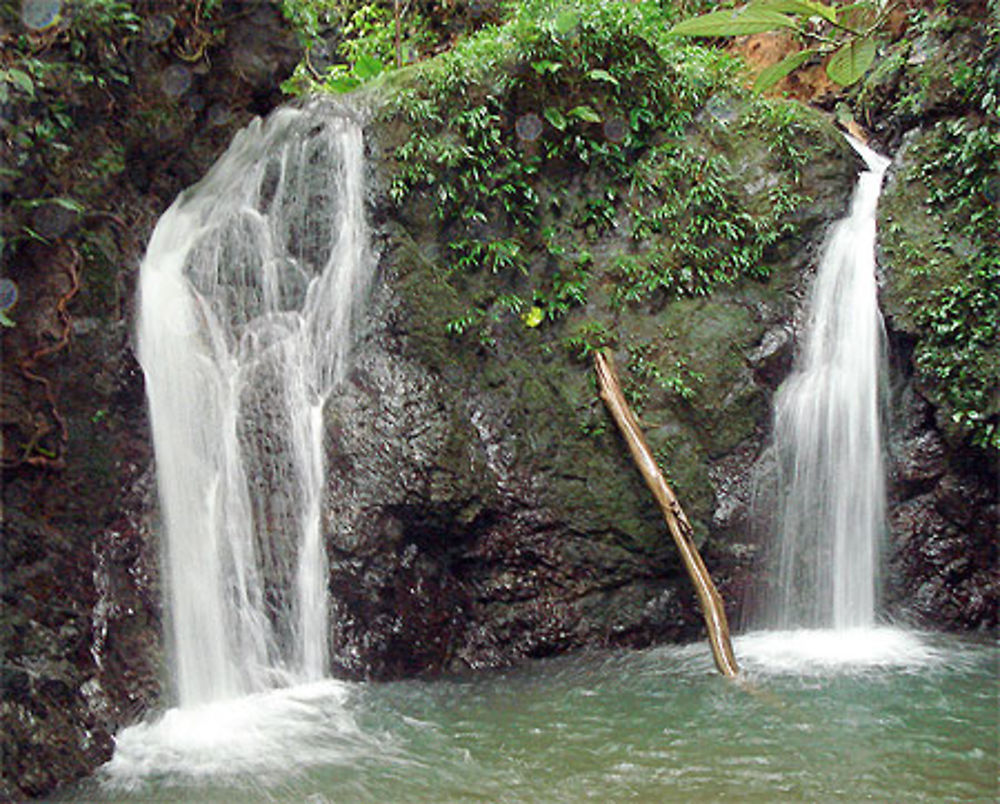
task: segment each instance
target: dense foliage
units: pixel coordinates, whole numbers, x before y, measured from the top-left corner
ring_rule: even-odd
[[[894,281],[907,290],[902,312],[907,326],[916,334],[915,363],[923,382],[955,430],[980,447],[1000,450],[1000,176],[1000,69],[1000,27],[995,22],[983,28],[980,20],[921,13],[913,15],[914,36],[889,54],[871,83],[893,92],[882,92],[883,114],[901,119],[901,126],[932,115],[940,118],[929,126],[907,158],[901,181],[915,189],[905,197],[920,205],[921,226],[896,220],[883,221],[883,242],[897,276]],[[965,35],[980,41],[975,60],[928,58],[927,54],[942,41]],[[873,114],[877,100],[870,91],[860,97]],[[1000,4],[993,3],[994,13],[1000,12]]]
[[[943,404],[952,421],[979,446],[1000,449],[1000,400],[997,393],[1000,364],[1000,259],[997,169],[1000,159],[1000,126],[973,125],[961,118],[936,123],[930,138],[922,144],[907,179],[925,188],[925,211],[938,233],[930,249],[897,224],[890,224],[887,236],[889,251],[909,277],[911,292],[904,302],[921,335],[916,347],[916,365],[939,404]]]
[[[411,133],[400,149],[390,195],[399,206],[426,209],[439,223],[449,252],[442,261],[449,282],[476,285],[475,305],[450,322],[453,333],[474,332],[487,344],[497,323],[516,314],[529,328],[560,317],[571,307],[585,304],[595,284],[610,285],[614,302],[621,304],[705,293],[743,277],[764,278],[768,273],[766,249],[792,229],[791,214],[803,199],[797,173],[809,157],[801,135],[816,124],[795,105],[746,98],[733,81],[739,64],[722,51],[668,40],[672,13],[653,3],[626,4],[533,2],[520,4],[504,25],[485,29],[437,59],[398,74],[396,98],[381,114],[388,121],[400,113]],[[749,187],[738,153],[723,143],[734,135],[752,149],[766,135],[775,171],[786,179],[766,187]],[[598,245],[609,238],[617,243],[611,251]]]

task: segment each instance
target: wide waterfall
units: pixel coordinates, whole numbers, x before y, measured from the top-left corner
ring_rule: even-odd
[[[165,541],[167,603],[174,674],[181,706],[236,697],[289,683],[321,679],[328,670],[327,564],[322,537],[324,470],[322,418],[325,400],[344,375],[351,339],[372,270],[366,229],[362,131],[353,117],[318,103],[307,108],[285,108],[245,129],[201,182],[181,195],[158,222],[141,269],[138,343],[150,407]]]
[[[889,628],[816,628],[743,634],[733,641],[741,666],[760,696],[715,674],[706,644],[664,645],[639,651],[591,650],[490,672],[372,684],[326,679],[326,565],[323,548],[323,405],[343,374],[372,263],[365,244],[360,130],[352,120],[322,106],[283,110],[244,131],[206,179],[179,199],[157,226],[141,276],[140,354],[147,374],[169,565],[166,579],[181,706],[157,711],[117,733],[112,760],[60,800],[87,802],[288,802],[588,801],[592,799],[658,801],[936,801],[996,799],[996,642],[953,635],[924,636]],[[780,394],[779,433],[787,481],[785,578],[791,610],[783,623],[828,626],[871,622],[883,502],[878,422],[880,332],[872,263],[873,213],[883,161],[864,150],[872,170],[862,176],[851,217],[837,228],[821,268],[803,363]],[[603,592],[598,605],[621,605]]]
[[[780,389],[776,402],[775,442],[778,458],[779,518],[778,587],[771,602],[770,625],[782,628],[803,626],[843,629],[874,625],[879,547],[884,533],[885,489],[880,420],[880,387],[884,373],[884,328],[877,302],[874,251],[877,201],[888,160],[854,140],[850,141],[869,167],[859,178],[849,216],[837,224],[823,254],[811,297],[804,349],[798,367]]]

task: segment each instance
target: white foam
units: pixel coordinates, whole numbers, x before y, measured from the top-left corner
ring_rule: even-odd
[[[899,667],[920,667],[940,661],[941,653],[912,632],[890,627],[843,629],[808,629],[784,631],[762,631],[739,636],[734,641],[734,647],[740,661],[752,670],[767,672],[805,675],[870,668]]]
[[[128,727],[117,735],[114,757],[103,767],[101,776],[107,785],[128,788],[145,779],[171,777],[181,779],[249,779],[257,783],[273,774],[292,775],[296,770],[320,764],[338,764],[373,748],[377,739],[362,733],[345,705],[350,687],[342,682],[328,680],[239,698],[168,710],[160,718]]]

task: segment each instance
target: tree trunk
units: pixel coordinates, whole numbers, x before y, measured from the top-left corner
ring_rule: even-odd
[[[644,437],[637,421],[622,393],[610,352],[598,351],[593,354],[600,396],[617,424],[646,483],[654,495],[696,590],[701,606],[715,663],[720,673],[731,678],[738,676],[739,670],[732,648],[727,620],[722,600],[693,541],[693,528],[661,472]]]
[[[394,0],[393,9],[394,14],[396,67],[401,68],[403,63],[401,37],[401,18],[402,14],[401,5],[401,0]]]

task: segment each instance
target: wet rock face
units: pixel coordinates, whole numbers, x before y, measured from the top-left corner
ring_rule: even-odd
[[[567,348],[563,338],[595,319],[615,334],[616,356],[625,382],[635,381],[635,355],[669,369],[682,359],[701,377],[692,403],[660,387],[643,394],[641,414],[648,441],[665,465],[734,618],[760,551],[749,535],[753,469],[769,429],[771,396],[791,363],[797,315],[811,263],[830,223],[844,214],[858,167],[852,152],[834,135],[828,151],[809,168],[814,203],[802,210],[800,236],[774,250],[770,281],[744,281],[706,298],[655,299],[643,304],[613,306],[604,292],[557,324],[529,329],[516,318],[493,328],[491,346],[447,334],[446,322],[470,303],[477,279],[470,279],[467,295],[444,278],[437,264],[447,234],[417,211],[380,212],[380,279],[352,374],[328,405],[328,534],[334,614],[333,657],[338,670],[349,677],[383,679],[468,668],[492,667],[587,646],[636,646],[698,637],[702,619],[662,517],[597,396],[590,363]],[[593,246],[596,254],[626,248],[613,233]],[[746,154],[748,174],[764,169]]]
[[[3,252],[3,275],[17,283],[20,299],[11,313],[17,327],[2,329],[2,499],[0,647],[3,651],[0,711],[0,800],[18,801],[40,795],[89,773],[111,756],[113,734],[167,696],[163,681],[157,542],[150,516],[155,509],[152,457],[141,372],[131,352],[131,308],[137,267],[156,218],[177,193],[202,176],[239,127],[282,100],[278,84],[298,60],[297,45],[273,3],[220,3],[215,22],[239,48],[201,37],[208,29],[194,24],[192,4],[171,0],[138,0],[130,5],[144,22],[140,35],[99,50],[122,55],[115,67],[131,80],[100,90],[99,113],[73,106],[77,150],[114,148],[123,156],[119,172],[79,178],[72,165],[94,161],[80,157],[51,181],[61,194],[86,201],[82,215],[51,206],[38,221],[51,243],[10,237]],[[4,200],[37,196],[32,183],[46,178],[32,170],[17,187],[3,177]],[[45,49],[59,59],[60,37]]]
[[[386,679],[458,669],[491,667],[593,644],[643,645],[688,634],[692,624],[678,588],[678,570],[659,535],[651,545],[636,544],[636,534],[658,529],[656,508],[641,503],[645,491],[624,460],[604,443],[561,482],[581,493],[556,500],[548,467],[540,465],[528,442],[546,443],[556,453],[572,412],[551,385],[535,391],[535,400],[524,395],[525,376],[508,374],[509,386],[485,378],[486,364],[470,375],[456,368],[442,376],[416,361],[400,329],[404,304],[386,284],[379,289],[371,334],[359,348],[357,365],[339,396],[329,405],[329,511],[335,664],[349,677]],[[608,487],[624,488],[639,512],[619,522],[584,489],[594,463],[600,463]],[[525,411],[536,421],[532,428],[524,427]]]
[[[110,325],[91,327],[77,321],[72,356],[49,368],[60,411],[71,437],[61,471],[32,467],[4,475],[2,551],[0,555],[3,589],[0,643],[4,651],[0,728],[6,792],[12,800],[48,793],[55,786],[90,772],[110,756],[113,731],[130,722],[159,695],[159,621],[155,553],[142,513],[151,502],[148,468],[152,456],[145,438],[145,413],[134,364],[120,346],[121,331]]]
[[[97,763],[110,748],[110,735],[97,728],[100,720],[91,712],[82,690],[92,659],[89,655],[92,595],[85,582],[69,585],[65,581],[78,575],[78,556],[73,556],[72,545],[53,531],[38,531],[38,525],[14,512],[5,511],[3,550],[5,590],[17,589],[23,597],[4,619],[2,638],[5,656],[2,672],[3,695],[0,710],[3,726],[5,799],[49,791],[59,780],[79,775]]]
[[[963,238],[952,207],[929,207],[924,175],[928,143],[933,141],[934,129],[914,128],[903,135],[880,202],[880,292],[891,349],[891,382],[889,451],[890,539],[886,556],[886,605],[890,615],[925,626],[955,629],[996,628],[998,621],[1000,570],[997,563],[998,462],[995,448],[971,446],[947,391],[976,384],[975,365],[996,365],[997,350],[989,341],[970,354],[958,353],[966,337],[958,336],[950,347],[973,367],[968,377],[946,377],[921,364],[921,348],[933,340],[933,332],[921,313],[939,307],[973,273],[968,250],[974,246]],[[970,46],[960,31],[953,44],[964,52]],[[955,319],[976,314],[959,304]],[[954,64],[950,56],[942,65]]]
[[[890,542],[887,560],[886,606],[891,616],[927,627],[967,630],[997,627],[1000,596],[997,541],[1000,524],[995,468],[986,461],[976,461],[974,454],[950,447],[935,427],[934,409],[919,393],[912,378],[907,378],[896,398],[896,415],[890,435]]]

